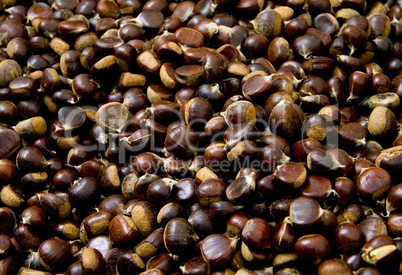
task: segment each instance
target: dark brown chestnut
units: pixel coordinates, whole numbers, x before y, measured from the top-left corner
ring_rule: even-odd
[[[41,243],[38,249],[39,255],[39,259],[41,263],[47,270],[52,271],[61,270],[68,265],[71,259],[71,256],[69,248],[69,244],[67,241],[57,238],[50,238]]]
[[[62,198],[52,193],[48,193],[42,192],[44,193],[39,193],[36,195],[38,198],[40,206],[43,208],[48,215],[63,219],[67,218],[71,213],[71,205],[69,202]]]
[[[276,224],[272,231],[272,247],[281,252],[287,252],[292,250],[297,239],[296,234],[290,222],[286,220],[287,221],[280,222]]]
[[[252,247],[256,249],[265,249],[271,247],[271,235],[272,229],[270,225],[264,220],[260,218],[249,219],[245,225],[242,231],[241,240],[247,244],[247,246]]]
[[[84,177],[76,181],[74,181],[70,189],[70,197],[73,204],[73,205],[82,206],[80,205],[95,203],[98,198],[99,198],[100,194],[100,190],[99,185],[95,178],[91,177]]]
[[[283,99],[274,107],[269,117],[268,123],[272,133],[284,137],[292,137],[296,135],[300,129],[305,116],[304,112],[300,108],[299,106],[287,100]],[[291,124],[288,122],[291,121]],[[286,119],[283,118],[286,117]]]
[[[5,222],[1,224],[0,229],[0,233],[5,235],[9,235],[13,232],[17,225],[16,222],[16,218],[15,214],[10,208],[6,207],[1,207],[0,210],[0,216],[4,221]]]
[[[192,156],[196,153],[197,147],[197,138],[196,134],[190,127],[182,125],[183,126],[178,126],[168,132],[166,136],[164,146],[165,144],[165,149],[168,153],[173,155],[179,158],[186,158]]]
[[[101,211],[93,213],[89,215],[82,221],[80,229],[80,240],[85,243],[89,240],[94,236],[105,234],[108,230],[110,222],[113,218],[113,214],[110,211],[102,210]]]
[[[138,238],[139,232],[133,221],[130,217],[123,215],[117,215],[110,221],[108,230],[111,241],[116,245],[122,246],[132,245]]]
[[[225,196],[225,194],[226,186],[222,180],[213,178],[203,180],[196,190],[195,193],[198,202],[199,202],[203,205],[208,206],[213,202],[222,200]]]
[[[319,265],[317,273],[318,275],[322,275],[326,274],[330,275],[341,274],[353,274],[352,269],[348,264],[348,263],[341,259],[333,258],[334,259],[330,259],[326,260]]]
[[[308,234],[310,235],[305,235],[301,237],[296,241],[295,246],[295,252],[298,257],[303,260],[313,263],[319,264],[329,256],[330,252],[330,244],[328,240],[323,236],[319,234]]]
[[[383,197],[388,191],[391,187],[392,182],[389,173],[385,170],[381,168],[377,167],[371,167],[361,172],[356,181],[357,190],[361,196],[367,197],[373,200],[377,200],[379,198]]]
[[[159,270],[166,273],[170,271],[174,268],[175,264],[173,258],[170,254],[162,252],[150,258],[146,263],[146,270],[158,269]]]
[[[45,212],[42,208],[35,206],[29,206],[23,211],[21,215],[22,217],[22,222],[25,224],[29,224],[34,227],[42,227],[47,225],[48,219],[47,221],[48,218]]]
[[[375,266],[383,266],[387,264],[392,264],[393,260],[394,262],[398,256],[397,247],[395,241],[390,237],[386,235],[377,236],[366,242],[361,249],[362,257],[365,262]]]
[[[338,252],[342,254],[347,254],[355,252],[359,250],[364,240],[364,235],[355,223],[346,222],[340,224],[335,228],[334,233],[334,245]]]
[[[195,232],[190,222],[183,218],[174,218],[167,223],[164,231],[163,238],[166,249],[171,253],[175,255],[182,255],[194,249],[194,246],[198,239],[198,237]]]
[[[17,152],[21,145],[21,138],[17,132],[13,130],[9,129],[0,129],[0,148],[2,148],[0,151],[0,157],[2,158],[6,158],[12,155]]]
[[[320,206],[318,202],[311,198],[306,197],[302,196],[302,197],[297,198],[290,204],[290,208],[289,210],[290,214],[290,218],[295,228],[305,229],[306,228],[312,228],[317,225],[321,217],[323,211]]]
[[[200,244],[200,248],[203,259],[212,267],[223,267],[227,266],[227,264],[231,262],[234,256],[235,252],[236,245],[239,238],[234,238],[232,239],[224,235],[220,234],[211,234],[204,239]]]

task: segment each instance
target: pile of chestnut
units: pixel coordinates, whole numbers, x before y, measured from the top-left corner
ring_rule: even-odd
[[[0,274],[38,275],[57,274],[75,275],[86,274],[196,275],[402,274],[402,4],[396,0],[171,0],[0,0]]]

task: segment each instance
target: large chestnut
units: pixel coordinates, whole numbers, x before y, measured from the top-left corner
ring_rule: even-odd
[[[186,219],[182,218],[174,218],[166,224],[163,237],[165,246],[167,250],[171,253],[175,255],[182,255],[192,250],[198,238],[192,226]]]
[[[297,256],[301,259],[309,262],[314,264],[320,263],[328,257],[330,253],[330,244],[328,240],[323,236],[319,234],[308,234],[310,235],[305,235],[301,237],[296,241],[295,246],[295,251]]]
[[[200,248],[203,259],[212,267],[224,267],[231,262],[234,256],[236,249],[236,245],[239,238],[234,238],[232,239],[224,235],[220,234],[211,234],[204,239],[200,244]]]
[[[50,238],[41,243],[38,249],[39,255],[39,259],[41,263],[47,270],[52,271],[63,270],[69,263],[71,259],[71,256],[69,248],[69,244],[67,241],[57,238]]]

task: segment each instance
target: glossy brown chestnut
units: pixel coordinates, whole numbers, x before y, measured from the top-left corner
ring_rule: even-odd
[[[117,215],[110,221],[108,230],[111,241],[116,245],[122,245],[124,246],[132,244],[138,239],[139,232],[133,221],[130,217],[123,215]]]
[[[335,228],[334,233],[334,243],[335,247],[339,253],[344,254],[352,253],[358,251],[362,244],[364,240],[364,236],[360,229],[353,223],[344,222],[340,224]]]
[[[164,244],[163,236],[164,230],[163,228],[158,228],[153,231],[135,247],[134,251],[137,254],[142,258],[146,259],[150,258],[154,256],[158,253],[159,250],[163,248]]]
[[[363,260],[368,263],[375,266],[381,266],[388,263],[388,264],[393,262],[391,261],[395,261],[395,257],[397,257],[397,248],[394,240],[390,237],[386,235],[381,235],[373,238],[364,245],[361,250]]]
[[[295,250],[296,254],[300,259],[308,261],[314,263],[319,263],[326,259],[329,255],[330,251],[330,244],[327,239],[323,236],[318,234],[308,234],[310,235],[305,235],[301,237],[296,241],[295,246]]]
[[[212,179],[207,179],[201,182],[201,183],[196,190],[195,193],[198,202],[199,202],[203,205],[208,206],[213,202],[223,200],[223,199],[225,195],[226,186],[222,180],[218,179],[210,178]]]
[[[381,168],[377,167],[371,167],[361,172],[356,181],[357,190],[362,196],[370,198],[374,200],[383,197],[388,191],[391,187],[392,182],[389,173],[385,170]]]
[[[62,270],[64,266],[68,266],[68,264],[71,259],[69,248],[69,244],[68,242],[58,238],[50,238],[41,243],[38,249],[39,255],[39,259],[41,263],[46,269],[50,271],[57,270]]]
[[[348,263],[343,260],[335,258],[331,259],[329,259],[321,263],[318,268],[317,274],[321,275],[326,274],[332,275],[339,274],[353,274],[352,270]]]
[[[235,253],[235,249],[238,239],[237,237],[232,239],[224,235],[220,234],[211,234],[202,241],[200,245],[200,248],[203,259],[212,267],[225,267],[233,258]]]
[[[183,255],[183,253],[187,253],[193,249],[195,244],[198,240],[198,236],[196,235],[192,226],[186,219],[182,218],[174,218],[166,224],[163,236],[164,243],[167,250],[171,253],[175,255]]]
[[[265,249],[271,247],[271,235],[272,229],[270,225],[264,220],[260,218],[249,219],[245,225],[242,231],[241,238],[243,242],[247,244],[247,246],[252,247],[256,249]]]

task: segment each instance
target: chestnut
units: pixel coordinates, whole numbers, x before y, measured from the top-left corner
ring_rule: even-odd
[[[42,238],[33,230],[32,226],[26,224],[20,223],[17,227],[13,227],[13,229],[15,229],[13,236],[19,245],[25,249],[37,249],[40,245],[42,241]]]
[[[60,219],[64,219],[68,217],[71,213],[71,204],[66,200],[52,193],[46,193],[42,192],[44,193],[37,193],[38,200],[40,205],[45,211],[48,215],[60,218]]]
[[[227,128],[227,129],[224,133],[224,140],[227,144],[226,145],[227,148],[232,148],[236,145],[242,141],[253,141],[257,139],[259,135],[258,131],[254,125],[250,123],[245,123],[241,124],[234,124]]]
[[[320,149],[315,149],[310,152],[307,156],[307,166],[310,170],[321,173],[327,173],[332,171],[333,172],[340,168],[344,167],[333,155],[323,149],[319,148]]]
[[[368,132],[374,137],[386,138],[389,136],[393,136],[395,132],[396,118],[393,112],[389,108],[380,106],[374,108],[371,113],[369,119],[367,127]],[[378,119],[382,117],[382,120]]]
[[[317,274],[321,275],[325,274],[329,274],[333,275],[338,274],[353,274],[351,267],[343,260],[342,259],[332,258],[334,259],[330,259],[326,260],[319,265],[318,269]]]
[[[121,189],[121,181],[119,177],[117,165],[114,163],[112,163],[108,165],[101,171],[100,176],[100,185],[102,193],[102,194],[106,194],[111,195],[111,194],[119,192]]]
[[[95,203],[99,197],[100,196],[100,192],[99,185],[95,178],[91,177],[84,177],[76,181],[74,181],[69,191],[71,200],[73,204],[79,206],[90,203]]]
[[[268,9],[270,10],[265,10],[260,12],[251,23],[252,23],[254,28],[256,32],[263,35],[269,39],[278,36],[281,31],[282,27],[282,19],[279,13],[272,9]]]
[[[93,213],[87,216],[82,222],[80,228],[80,240],[85,243],[89,240],[94,236],[101,235],[107,232],[109,227],[110,222],[113,218],[113,214],[110,211],[102,210],[101,211]]]
[[[342,254],[347,254],[355,252],[360,248],[364,240],[364,236],[358,226],[353,223],[346,222],[340,224],[335,228],[334,233],[334,245],[338,252]]]
[[[174,218],[167,223],[164,231],[163,238],[164,243],[167,250],[171,253],[175,255],[182,255],[192,250],[194,246],[198,239],[198,236],[196,235],[192,226],[188,221],[183,218]]]
[[[269,117],[268,123],[271,130],[274,134],[284,137],[285,136],[289,138],[296,135],[301,128],[305,115],[299,106],[287,100],[282,99],[273,109]],[[291,120],[291,124],[287,123]],[[286,119],[283,118],[286,117]]]
[[[400,147],[396,146],[394,147],[390,147],[392,148],[382,150],[375,160],[375,164],[387,170],[393,176],[397,176],[396,170],[397,164],[400,160],[400,155],[401,157],[400,151]]]
[[[141,242],[137,244],[134,250],[137,255],[144,259],[148,259],[156,255],[164,246],[164,229],[162,228],[158,228],[153,231],[144,239]]]
[[[189,216],[188,215],[188,220],[197,234],[201,236],[205,236],[212,233],[217,226],[214,223],[212,216],[208,210],[209,209],[205,209],[201,208],[202,209],[197,209],[191,212]]]
[[[132,215],[131,217],[134,222],[135,225],[141,233],[142,234],[146,236],[150,234],[151,234],[152,231],[156,229],[157,221],[157,214],[155,208],[150,202],[146,201],[140,201],[133,206],[131,211]]]
[[[195,133],[190,127],[182,125],[184,126],[178,126],[168,132],[166,136],[164,146],[165,144],[165,150],[169,153],[179,158],[186,158],[192,156],[196,153],[197,143],[197,138]]]
[[[367,34],[365,31],[358,27],[353,25],[348,25],[341,29],[341,35],[344,40],[348,45],[350,49],[350,55],[353,55],[354,52],[359,49],[363,47],[367,41]]]
[[[292,250],[296,241],[297,238],[294,230],[292,225],[291,224],[287,219],[286,221],[280,222],[276,224],[272,231],[272,247],[281,252],[287,252]]]
[[[217,219],[221,217],[226,216],[233,214],[239,210],[243,208],[243,206],[237,206],[231,202],[227,201],[218,201],[211,203],[211,204],[209,208],[210,215],[213,219]]]
[[[95,273],[102,274],[104,271],[105,273],[106,265],[104,258],[103,258],[101,253],[97,250],[92,248],[84,248],[81,253],[81,259],[84,272],[92,274],[97,274]]]
[[[157,155],[150,152],[145,152],[136,156],[133,161],[132,164],[133,169],[139,173],[141,175],[148,173],[157,173],[161,165],[162,158]]]
[[[201,242],[200,247],[201,253],[203,258],[210,266],[215,268],[220,267],[225,267],[233,259],[238,238],[234,238],[232,239],[224,235],[220,234],[212,234],[208,236]]]
[[[338,196],[337,203],[341,205],[346,205],[352,200],[355,195],[356,187],[354,182],[350,179],[346,177],[339,177],[335,179],[333,190],[338,194]]]
[[[104,258],[106,258],[109,253],[107,252],[110,252],[112,248],[112,242],[111,242],[109,237],[104,235],[100,235],[93,238],[87,243],[87,247],[90,248],[96,249],[97,250],[101,253]]]
[[[391,264],[398,256],[397,247],[394,240],[390,237],[386,235],[377,236],[366,242],[361,249],[362,257],[365,262],[375,266],[382,266],[387,264]]]
[[[41,243],[38,249],[39,255],[39,259],[41,263],[47,270],[52,271],[57,270],[61,270],[68,265],[71,259],[71,255],[69,249],[69,244],[67,241],[57,238],[51,238],[46,240]]]
[[[182,178],[174,185],[172,191],[171,196],[176,202],[185,204],[191,201],[195,198],[195,193],[196,187],[195,180],[191,178]]]
[[[254,195],[254,193],[256,186],[256,181],[257,177],[255,173],[251,172],[253,173],[243,176],[241,176],[236,179],[227,187],[226,191],[226,195],[229,200],[235,203],[244,203]]]
[[[267,57],[268,59],[272,64],[277,66],[283,64],[283,63],[288,61],[290,57],[290,47],[289,42],[285,38],[279,37],[275,37],[269,44],[269,46],[267,52]],[[285,29],[287,24],[285,22]]]
[[[183,214],[183,206],[180,204],[175,202],[171,202],[166,204],[159,210],[157,217],[157,222],[163,226],[167,224],[170,220],[177,217],[181,217]]]
[[[121,245],[125,246],[131,244],[138,239],[139,232],[133,221],[130,217],[123,215],[117,215],[110,221],[108,230],[111,241],[116,245]]]
[[[225,111],[220,114],[225,118],[225,120],[227,125],[230,126],[234,124],[251,123],[255,123],[256,117],[256,112],[255,108],[253,104],[247,101],[241,100],[234,102],[227,107]]]
[[[295,246],[295,252],[297,256],[301,259],[312,263],[318,264],[325,260],[329,256],[330,252],[330,244],[328,240],[323,236],[319,234],[308,234],[310,235],[305,235],[301,237],[296,241]]]
[[[275,255],[273,251],[269,249],[259,250],[254,249],[247,246],[243,241],[241,244],[241,255],[248,263],[256,265],[260,265],[268,261],[272,261]]]
[[[304,229],[308,228],[312,228],[318,224],[322,215],[323,211],[320,206],[318,202],[311,198],[303,196],[295,199],[291,202],[289,211],[290,217],[294,227],[297,228]]]
[[[187,275],[196,274],[210,274],[210,268],[206,262],[204,261],[202,257],[194,257],[189,260],[182,266],[180,268],[183,273],[183,274]]]
[[[402,205],[400,205],[400,201],[399,197],[402,193],[401,194],[402,188],[402,184],[398,184],[393,186],[392,186],[390,190],[387,195],[386,202],[387,200],[387,208],[390,212],[391,211],[395,209],[400,209]]]
[[[96,121],[99,126],[103,129],[107,131],[116,132],[120,132],[124,128],[126,124],[132,116],[130,112],[126,106],[121,103],[117,102],[111,102],[104,105],[96,112]]]
[[[225,195],[226,186],[222,180],[213,178],[212,178],[202,181],[199,185],[195,192],[196,197],[197,201],[201,203],[201,205],[209,206],[212,202],[217,201],[223,200],[223,199]]]
[[[48,218],[45,212],[42,208],[35,206],[30,206],[25,209],[24,210],[21,215],[22,217],[22,222],[25,224],[29,224],[34,227],[43,227],[47,225],[48,219],[47,221]]]
[[[260,218],[255,218],[247,221],[242,231],[241,237],[242,241],[250,247],[257,249],[265,249],[271,247],[271,232],[272,230],[269,224],[264,220]]]
[[[381,168],[377,167],[371,167],[361,172],[356,181],[357,190],[362,196],[367,197],[373,200],[377,200],[379,198],[383,197],[388,191],[391,187],[392,182],[389,173],[385,170]]]
[[[146,193],[147,200],[153,203],[158,204],[163,204],[167,203],[169,197],[172,189],[174,185],[177,181],[167,178],[163,178],[153,181],[148,187]]]
[[[5,74],[3,75],[5,76],[0,83],[0,87],[4,87],[8,86],[10,82],[19,77],[22,76],[22,71],[21,66],[14,60],[10,59],[6,59],[0,62],[0,71]]]
[[[389,216],[387,220],[387,227],[392,234],[396,236],[400,236],[402,232],[401,229],[401,225],[400,220],[401,222],[401,217],[400,212],[395,212],[394,210]]]
[[[123,253],[118,259],[116,265],[116,269],[119,275],[120,274],[132,274],[133,271],[141,271],[145,266],[145,264],[141,258],[135,253]]]
[[[3,235],[8,235],[12,233],[16,226],[16,218],[15,214],[10,208],[6,207],[1,207],[0,210],[0,216],[4,221],[0,227],[0,233]]]
[[[374,216],[368,216],[359,223],[358,226],[359,228],[363,233],[365,235],[366,243],[368,242],[376,236],[385,235],[387,234],[387,228],[385,223],[381,218]]]
[[[330,180],[327,177],[315,175],[310,175],[307,179],[305,184],[301,187],[301,191],[302,195],[315,199],[317,202],[322,203],[326,205],[330,205],[332,201],[337,195],[332,188]]]
[[[300,188],[298,187],[302,186],[306,179],[307,175],[307,170],[302,164],[295,162],[290,161],[283,164],[279,167],[275,173],[275,182],[285,187]]]
[[[0,155],[1,158],[5,158],[9,157],[15,153],[17,152],[21,145],[21,138],[17,132],[13,130],[9,129],[0,129],[0,142],[1,146]]]
[[[203,128],[208,120],[212,118],[213,112],[213,108],[210,102],[207,100],[201,97],[196,97],[192,99],[185,105],[185,120],[187,124],[188,125],[192,128],[196,130],[196,129]]]
[[[236,237],[236,236],[240,237],[245,225],[252,217],[244,212],[240,212],[233,214],[228,220],[226,224],[226,234],[230,237]]]
[[[158,269],[159,270],[166,273],[172,270],[175,266],[175,264],[172,256],[166,253],[160,253],[150,258],[146,263],[146,270]]]

